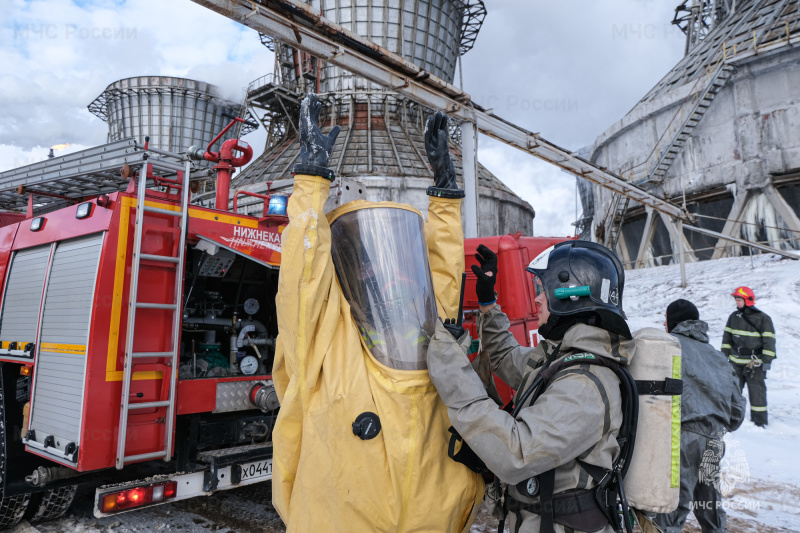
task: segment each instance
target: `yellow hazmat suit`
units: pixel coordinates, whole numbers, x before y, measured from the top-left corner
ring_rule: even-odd
[[[331,182],[317,176],[297,175],[288,207],[289,224],[283,233],[281,270],[277,298],[279,335],[272,375],[281,405],[274,433],[273,504],[291,532],[452,532],[467,531],[483,494],[483,483],[479,476],[447,456],[450,423],[447,410],[430,381],[427,370],[398,370],[379,363],[365,346],[335,275],[331,254],[331,222],[339,213],[322,214]],[[431,198],[425,230],[432,276],[440,317],[456,317],[461,274],[464,270],[463,237],[460,212],[461,199]],[[379,416],[382,428],[376,438],[363,440],[353,434],[352,424],[361,413],[372,412]],[[409,208],[390,203],[374,204],[360,201],[340,207],[338,212],[372,206]]]

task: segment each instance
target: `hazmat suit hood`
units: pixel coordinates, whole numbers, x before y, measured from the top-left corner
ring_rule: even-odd
[[[380,203],[357,201],[345,205],[329,214],[332,241],[331,250],[336,275],[364,344],[378,361],[389,367],[402,370],[418,370],[427,368],[427,349],[435,328],[437,309],[424,234],[423,219],[420,213],[409,206],[387,202]]]

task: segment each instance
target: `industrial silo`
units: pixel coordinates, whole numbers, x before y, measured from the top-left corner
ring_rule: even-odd
[[[432,111],[405,99],[390,89],[383,88],[332,65],[324,63],[306,53],[262,36],[263,43],[275,51],[275,72],[254,81],[248,88],[248,102],[269,132],[264,153],[232,181],[232,187],[257,193],[264,191],[268,185],[288,178],[292,167],[299,157],[299,145],[296,127],[300,101],[307,92],[317,92],[324,106],[320,124],[326,133],[336,124],[342,129],[332,153],[331,165],[337,176],[358,181],[366,188],[364,196],[370,200],[390,200],[411,204],[426,213],[428,200],[425,191],[431,182],[432,173],[428,166],[423,143],[424,120]],[[312,8],[320,10],[325,18],[400,55],[441,79],[453,82],[459,57],[471,49],[486,13],[482,0],[430,0],[426,1],[394,0],[310,0]],[[479,199],[478,214],[479,235],[493,235],[514,232],[531,235],[534,210],[486,169],[478,164]],[[458,128],[453,127],[451,150],[460,180],[461,162]],[[242,204],[251,203],[248,212],[261,210],[258,200],[246,199]]]
[[[733,237],[761,243],[783,250],[800,248],[800,48],[800,0],[687,0],[677,7],[674,23],[686,33],[686,55],[633,109],[598,138],[587,154],[594,163],[605,167],[664,198],[685,206],[695,217],[694,225]],[[672,263],[681,240],[689,251],[688,260],[699,260],[753,253],[748,246],[687,230],[681,236],[664,217],[598,187],[583,182],[584,234],[616,249],[628,267]]]
[[[184,152],[192,145],[205,147],[234,117],[242,116],[242,105],[221,98],[217,87],[205,82],[181,78],[161,76],[140,76],[115,81],[87,107],[91,112],[108,123],[108,143],[130,137],[141,143],[149,135],[151,147],[178,153]],[[248,119],[249,125],[230,129],[222,140],[247,133],[258,126]]]

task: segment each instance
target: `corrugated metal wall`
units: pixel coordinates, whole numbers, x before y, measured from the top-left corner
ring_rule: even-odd
[[[36,441],[42,444],[47,436],[55,435],[55,447],[62,451],[69,442],[79,443],[88,338],[98,264],[104,233],[58,243],[54,256],[44,301],[40,347],[37,359],[32,405],[30,428],[36,432]]]
[[[6,342],[35,343],[43,286],[51,248],[50,244],[16,252],[12,261],[11,268],[3,301],[2,320],[0,327],[0,340]]]
[[[187,79],[162,76],[143,76],[120,80],[113,83],[104,92],[109,129],[108,143],[131,137],[143,143],[145,136],[150,136],[150,146],[174,152],[183,152],[193,145],[204,146],[231,121],[221,113],[239,115],[238,105],[224,101],[217,96],[217,89],[208,83]],[[222,141],[232,137],[238,129],[234,128],[222,137]]]

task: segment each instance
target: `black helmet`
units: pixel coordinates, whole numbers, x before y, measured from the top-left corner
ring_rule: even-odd
[[[540,279],[545,292],[550,314],[556,317],[568,317],[585,314],[595,314],[601,319],[597,326],[631,339],[631,335],[622,306],[622,300],[624,281],[624,271],[621,263],[615,254],[606,247],[589,241],[572,240],[559,243],[543,252],[528,265],[527,271],[531,272]]]

